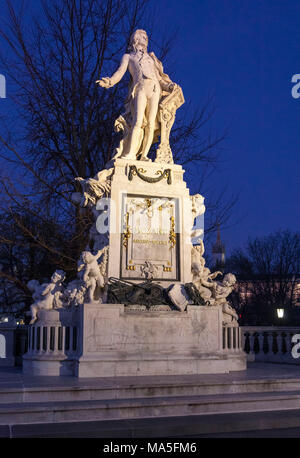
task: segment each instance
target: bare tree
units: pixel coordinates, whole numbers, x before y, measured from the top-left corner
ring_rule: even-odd
[[[281,230],[264,237],[252,239],[250,239],[245,250],[238,250],[233,253],[227,264],[227,269],[232,271],[237,275],[239,280],[237,288],[233,296],[233,300],[238,307],[242,315],[246,317],[251,310],[255,312],[258,322],[262,324],[264,321],[272,322],[276,308],[281,307],[291,309],[295,304],[295,292],[300,270],[300,233],[287,230]]]
[[[13,58],[3,58],[2,63],[17,87],[16,99],[19,109],[19,120],[18,127],[9,132],[0,131],[1,161],[12,171],[9,176],[2,173],[1,183],[3,192],[6,198],[0,209],[5,219],[7,214],[18,230],[0,239],[4,252],[10,247],[34,249],[48,266],[59,266],[72,276],[75,271],[77,259],[88,240],[88,230],[92,222],[91,215],[74,204],[71,199],[72,192],[80,191],[74,177],[90,178],[100,171],[111,157],[119,138],[113,129],[115,120],[122,110],[128,83],[125,78],[111,91],[99,90],[94,81],[116,66],[133,30],[142,25],[153,35],[153,24],[149,24],[149,0],[41,0],[43,11],[42,18],[33,18],[30,26],[24,24],[22,20],[24,11],[13,6],[10,0],[6,0],[10,22],[0,28],[0,34],[9,47]],[[226,134],[205,137],[201,134],[203,127],[214,114],[210,99],[200,110],[189,116],[189,110],[182,110],[172,134],[171,140],[173,152],[177,161],[185,166],[198,164],[211,165],[217,160],[216,153]],[[214,228],[214,223],[227,220],[232,207],[232,199],[224,203],[216,199],[212,207],[212,221],[209,225],[210,230]],[[32,274],[29,267],[21,278],[18,272],[7,278],[8,270],[2,269],[2,276],[26,293],[26,282]],[[164,39],[158,45],[158,58],[165,56],[170,48],[171,39]],[[49,273],[42,270],[33,274],[41,277]]]

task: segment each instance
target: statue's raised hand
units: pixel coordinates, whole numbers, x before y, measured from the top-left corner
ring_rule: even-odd
[[[111,87],[111,85],[110,78],[108,77],[105,77],[101,78],[102,79],[96,81],[96,85],[97,84],[102,87],[107,88]]]

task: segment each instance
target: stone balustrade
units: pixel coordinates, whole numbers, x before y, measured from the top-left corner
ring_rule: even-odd
[[[242,349],[242,337],[241,330],[239,327],[235,326],[231,326],[227,325],[228,326],[223,326],[222,342],[223,350],[224,352],[239,351]]]
[[[29,334],[29,338],[28,353],[35,354],[59,354],[64,355],[68,353],[76,352],[77,348],[77,326],[51,325],[41,325],[37,324],[30,327]]]
[[[248,361],[256,361],[280,363],[300,364],[300,358],[293,357],[292,350],[297,341],[292,341],[293,336],[298,335],[300,341],[300,327],[250,326],[241,326],[242,340],[242,347],[246,353]]]
[[[74,360],[78,350],[78,326],[72,312],[66,312],[62,310],[39,311],[39,318],[33,325],[29,327],[28,352],[23,356],[23,372],[26,373],[38,372],[42,375],[73,375],[73,370]],[[40,364],[42,360],[43,364]]]

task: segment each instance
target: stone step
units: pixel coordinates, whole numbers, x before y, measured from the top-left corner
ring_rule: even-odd
[[[281,377],[257,378],[250,379],[227,374],[215,376],[192,376],[160,377],[129,377],[86,379],[78,379],[67,377],[57,378],[59,377],[36,377],[35,382],[23,380],[19,383],[15,381],[0,383],[0,404],[17,403],[60,402],[73,402],[95,400],[132,399],[183,396],[204,396],[249,393],[280,392],[297,391],[299,387],[299,379],[294,377],[285,378]]]
[[[299,437],[300,425],[300,410],[281,410],[279,411],[269,411],[206,415],[177,416],[171,417],[97,421],[84,421],[51,423],[33,424],[20,424],[0,425],[0,438],[106,438],[128,438],[127,443],[139,444],[133,438],[144,438],[142,445],[158,443],[157,438],[163,438],[166,444],[165,438],[188,438],[188,443],[193,443],[193,438],[212,437]],[[101,451],[101,443],[96,442],[98,452]],[[51,448],[53,442],[47,442],[47,450]],[[210,442],[210,447],[216,442]],[[105,441],[106,445],[111,442]]]
[[[28,402],[4,404],[0,404],[0,425],[8,425],[65,422],[88,421],[158,417],[206,415],[236,413],[300,409],[300,390],[296,391],[253,393],[241,393],[216,395],[188,396],[177,396],[125,399],[114,399],[67,402],[63,401],[57,402]]]

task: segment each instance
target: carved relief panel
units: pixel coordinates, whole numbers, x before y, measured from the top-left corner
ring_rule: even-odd
[[[146,196],[128,195],[124,195],[122,205],[123,226],[121,240],[121,268],[120,277],[124,279],[140,279],[167,280],[179,281],[179,210],[179,203],[177,198],[166,198]]]

